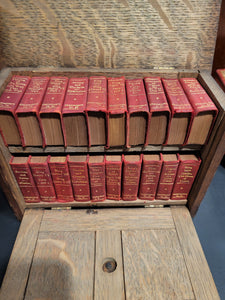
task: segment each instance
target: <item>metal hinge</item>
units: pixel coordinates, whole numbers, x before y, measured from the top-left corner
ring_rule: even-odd
[[[52,207],[51,210],[70,210],[71,208],[72,207],[66,206],[65,207],[63,206],[61,207]]]
[[[160,67],[153,67],[154,70],[173,70],[176,68],[174,67],[164,67],[166,66],[162,67],[158,66]]]
[[[146,208],[162,208],[165,206],[163,205],[159,205],[150,204],[143,206]]]

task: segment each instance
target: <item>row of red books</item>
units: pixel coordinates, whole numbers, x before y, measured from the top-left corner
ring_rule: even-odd
[[[152,200],[156,199],[163,200],[178,200],[187,199],[189,193],[200,165],[201,160],[192,154],[143,154],[139,155],[104,155],[96,156],[90,155],[75,156],[77,155],[57,156],[44,156],[12,157],[10,163],[16,179],[26,202],[55,202],[92,201],[99,202],[107,199],[128,201],[140,199],[145,200]]]
[[[108,78],[101,76],[93,76],[89,78],[45,77],[13,76],[0,97],[0,130],[6,145],[39,146],[84,146],[103,145],[107,147],[118,147],[142,145],[166,145],[205,144],[209,135],[218,112],[217,108],[196,78],[168,79],[162,79],[158,77],[147,77],[143,79]]]

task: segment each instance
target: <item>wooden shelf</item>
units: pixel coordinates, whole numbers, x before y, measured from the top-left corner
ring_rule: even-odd
[[[78,201],[64,203],[66,202],[50,202],[30,203],[26,203],[26,208],[40,208],[63,207],[80,207],[78,208],[85,207],[120,207],[127,206],[125,207],[132,206],[154,206],[169,205],[167,206],[174,205],[185,205],[187,202],[187,200],[152,200],[154,201],[146,200],[142,200],[138,199],[134,201],[127,201],[119,200],[121,201],[110,200],[106,200],[102,202],[76,202]]]
[[[76,154],[85,153],[106,153],[126,153],[141,152],[145,153],[150,152],[160,152],[158,151],[164,152],[168,152],[191,151],[200,151],[202,148],[202,146],[196,145],[192,145],[190,146],[181,147],[177,146],[148,146],[144,147],[140,146],[129,148],[117,148],[107,149],[106,150],[104,146],[82,147],[66,147],[66,148],[62,146],[49,146],[45,148],[39,147],[26,147],[24,148],[20,146],[10,146],[8,147],[9,151],[13,154],[24,154],[29,153],[33,154],[56,153],[78,153]]]

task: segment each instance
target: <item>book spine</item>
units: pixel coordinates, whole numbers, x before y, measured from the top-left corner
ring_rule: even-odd
[[[141,169],[141,160],[136,162],[129,162],[124,160],[123,164],[122,187],[122,198],[124,201],[128,201],[137,200],[139,186],[139,182]]]
[[[149,130],[149,108],[145,90],[144,84],[142,79],[129,79],[125,81],[127,96],[127,105],[128,109],[127,120],[127,126],[126,130],[127,134],[127,147],[130,147],[129,134],[130,136],[130,128],[129,124],[130,120],[130,115],[137,112],[142,112],[146,113],[147,117],[147,122],[145,135],[144,142],[143,144],[146,145],[148,139],[147,134]]]
[[[105,161],[102,163],[88,163],[89,175],[90,182],[91,196],[92,201],[97,202],[106,200],[106,196],[105,177]]]
[[[198,161],[182,161],[180,162],[172,193],[171,199],[174,200],[186,200],[188,196],[198,171],[201,162],[200,160]]]
[[[142,167],[140,183],[139,194],[139,198],[143,200],[154,200],[155,198],[157,188],[161,170],[162,165],[162,161],[147,161],[143,160]]]
[[[169,200],[171,197],[171,195],[175,179],[177,172],[179,161],[175,161],[171,162],[167,161],[165,162],[163,162],[162,169],[160,177],[156,195],[156,199],[161,200]]]
[[[62,128],[62,109],[66,91],[67,89],[68,82],[68,78],[66,77],[51,77],[40,109],[39,111],[38,118],[43,138],[43,147],[46,147],[46,138],[44,130],[42,123],[41,116],[44,114],[58,114],[60,119],[60,124]],[[63,130],[61,127],[61,133],[63,140],[63,144],[64,142]]]
[[[118,162],[106,161],[106,195],[107,199],[114,200],[120,200],[121,198],[121,186],[122,166],[122,161]]]
[[[103,76],[93,76],[89,78],[89,82],[88,93],[86,111],[87,125],[88,133],[89,147],[91,146],[93,142],[93,138],[91,133],[94,129],[90,128],[88,113],[91,112],[96,112],[96,116],[98,116],[98,112],[100,112],[104,113],[105,122],[105,126],[101,129],[104,134],[106,134],[107,130],[107,122],[106,118],[107,112],[107,78]],[[106,145],[107,141],[107,136],[105,141],[103,145]]]
[[[86,113],[85,113],[87,102],[88,81],[88,77],[84,77],[82,78],[71,78],[69,81],[67,90],[63,106],[62,113],[62,128],[64,136],[65,146],[67,146],[67,141],[65,127],[63,119],[63,115],[80,113],[84,114],[84,115],[86,119]]]
[[[100,111],[107,112],[107,78],[103,76],[93,76],[89,78],[88,98],[87,99],[87,110],[90,111]]]
[[[46,163],[29,163],[32,174],[38,190],[42,202],[53,202],[57,201],[54,187],[52,180],[51,174],[49,168],[47,161]]]
[[[19,104],[16,110],[16,116],[18,124],[18,127],[20,134],[23,148],[24,147],[26,146],[24,137],[22,129],[20,124],[18,120],[18,114],[23,113],[34,113],[38,119],[37,115],[41,105],[47,86],[49,79],[49,77],[32,77],[28,86],[24,94],[22,99]]]
[[[108,128],[107,141],[106,148],[107,148],[111,147],[109,137],[110,136],[109,129],[110,131],[109,122],[110,115],[125,114],[125,118],[127,119],[127,105],[126,96],[125,83],[125,79],[124,77],[121,77],[117,78],[108,78],[108,104],[107,109],[108,107],[107,116],[107,130]],[[124,143],[125,144],[117,145],[120,146],[124,146],[128,143],[126,143],[126,137]],[[126,133],[126,124],[124,129]]]
[[[30,169],[28,163],[22,164],[13,164],[12,160],[11,159],[10,164],[13,172],[21,191],[24,197],[25,202],[28,203],[36,203],[40,202],[40,197],[36,186]]]
[[[13,116],[18,130],[18,134],[20,134],[19,128],[19,124],[18,119],[15,112],[21,100],[30,81],[30,77],[28,76],[20,76],[14,75],[16,76],[13,76],[3,92],[0,97],[0,111],[5,111],[10,112]],[[6,146],[8,146],[3,130],[1,128],[1,123],[0,126],[0,133]],[[18,144],[22,145],[22,140]]]
[[[83,202],[88,201],[90,201],[90,189],[89,182],[88,169],[87,162],[72,162],[68,162],[70,173],[71,179],[74,195],[75,201]]]
[[[74,201],[73,192],[72,188],[71,183],[67,162],[63,163],[57,163],[49,162],[49,165],[56,193],[57,199],[57,201],[62,202],[70,202]]]

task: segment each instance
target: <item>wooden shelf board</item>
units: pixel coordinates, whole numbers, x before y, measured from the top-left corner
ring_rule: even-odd
[[[111,207],[136,206],[140,206],[161,205],[185,205],[187,202],[187,200],[151,200],[153,201],[147,200],[142,200],[138,199],[134,201],[127,201],[119,200],[121,201],[111,200],[106,200],[102,202],[90,202],[92,201],[86,202],[70,202],[66,203],[62,202],[52,202],[26,203],[26,208],[39,208],[64,207]]]

